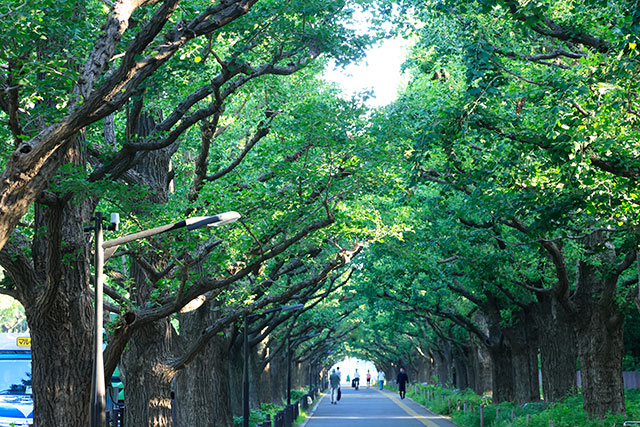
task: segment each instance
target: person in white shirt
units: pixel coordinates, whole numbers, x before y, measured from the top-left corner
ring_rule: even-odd
[[[383,390],[384,382],[385,378],[385,374],[382,370],[378,371],[378,378],[379,386],[380,390]]]
[[[360,375],[357,368],[356,369],[353,377],[354,385],[355,389],[358,390],[359,388]]]

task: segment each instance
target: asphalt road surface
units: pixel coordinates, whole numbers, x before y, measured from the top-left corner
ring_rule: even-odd
[[[397,394],[387,391],[381,391],[376,387],[369,388],[365,386],[356,391],[350,387],[342,387],[342,397],[336,406],[331,404],[329,395],[322,397],[315,411],[308,419],[304,427],[425,427],[456,427],[456,425],[443,416],[432,413],[408,398],[401,400]]]

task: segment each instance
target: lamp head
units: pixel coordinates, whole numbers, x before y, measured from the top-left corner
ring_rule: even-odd
[[[212,216],[202,217],[192,217],[185,220],[186,226],[188,230],[192,230],[206,226],[220,226],[228,224],[237,221],[241,216],[240,214],[234,211],[230,211]]]

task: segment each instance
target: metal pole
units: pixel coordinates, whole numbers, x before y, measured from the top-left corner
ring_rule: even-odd
[[[243,427],[249,427],[249,386],[248,359],[249,355],[248,330],[248,325],[247,316],[245,316],[244,321],[243,354],[244,358],[243,363],[244,364],[243,371],[243,408],[242,412],[243,418]]]
[[[287,374],[287,405],[291,405],[291,340],[289,337],[287,340]]]
[[[90,410],[90,427],[104,427],[106,422],[105,409],[106,404],[104,371],[103,352],[103,339],[102,335],[103,325],[103,276],[104,250],[102,246],[103,242],[103,217],[101,212],[96,212],[94,228],[95,234],[95,263],[94,267],[95,291],[95,317],[94,321],[95,327],[94,336],[93,359],[92,396],[92,400]]]

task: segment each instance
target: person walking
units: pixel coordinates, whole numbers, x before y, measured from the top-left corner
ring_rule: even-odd
[[[337,404],[338,391],[340,386],[340,377],[334,368],[331,373],[329,379],[331,391],[331,404]]]
[[[366,375],[367,387],[370,387],[371,375],[370,371],[368,370]]]
[[[406,386],[409,380],[404,368],[401,367],[397,377],[397,382],[399,393],[402,400],[406,397]]]
[[[360,375],[357,368],[356,367],[355,372],[353,378],[355,390],[358,390],[359,388]]]
[[[385,373],[381,370],[379,371],[378,372],[378,378],[379,386],[380,390],[383,390],[384,383],[385,377]]]

